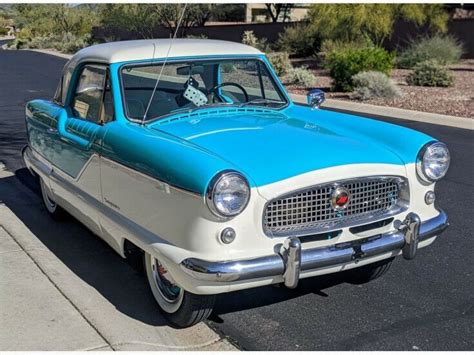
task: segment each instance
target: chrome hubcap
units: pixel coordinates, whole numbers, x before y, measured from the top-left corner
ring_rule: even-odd
[[[181,288],[177,286],[174,280],[164,266],[156,259],[153,257],[151,261],[152,265],[153,275],[155,283],[161,295],[166,301],[170,303],[174,303],[178,302],[183,292]]]

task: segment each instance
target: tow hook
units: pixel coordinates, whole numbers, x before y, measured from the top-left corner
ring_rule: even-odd
[[[415,258],[418,247],[418,241],[421,222],[420,218],[417,214],[413,213],[409,213],[403,222],[399,221],[395,221],[395,226],[400,232],[404,233],[405,243],[402,249],[402,254],[405,260],[410,260]]]

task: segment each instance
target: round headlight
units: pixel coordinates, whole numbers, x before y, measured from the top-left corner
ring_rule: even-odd
[[[417,173],[422,180],[429,183],[437,181],[446,175],[450,162],[450,156],[449,151],[445,144],[440,142],[432,142],[425,145],[420,151],[417,161]]]
[[[230,217],[238,215],[244,210],[248,203],[250,196],[250,188],[246,179],[239,173],[233,171],[229,171],[218,174],[209,184],[207,196],[207,203],[211,211],[218,216],[223,217]]]

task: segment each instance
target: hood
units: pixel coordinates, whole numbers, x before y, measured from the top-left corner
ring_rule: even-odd
[[[269,110],[246,109],[230,114],[196,114],[153,123],[150,128],[162,131],[194,144],[220,157],[239,169],[257,186],[261,186],[314,170],[342,165],[363,163],[404,164],[401,158],[385,146],[364,138],[359,135],[344,134],[335,127],[324,126],[313,121],[289,116]]]

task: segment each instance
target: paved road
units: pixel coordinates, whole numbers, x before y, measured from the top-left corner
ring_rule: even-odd
[[[473,259],[474,243],[473,208],[474,192],[473,135],[472,131],[406,121],[396,123],[423,131],[447,143],[452,153],[452,166],[446,179],[437,185],[437,192],[440,204],[449,213],[451,226],[430,248],[422,250],[414,261],[396,260],[388,274],[383,278],[364,285],[352,285],[337,277],[321,277],[303,281],[296,290],[268,287],[220,296],[218,305],[209,324],[244,349],[259,350],[472,350],[474,346],[474,266]],[[37,186],[25,172],[18,150],[25,144],[23,106],[28,99],[52,97],[64,60],[42,54],[30,52],[0,51],[0,158],[17,176],[21,181],[37,192]],[[40,236],[45,244],[58,255],[68,267],[105,296],[117,304],[117,311],[146,322],[151,322],[142,305],[137,304],[124,295],[113,284],[122,282],[118,271],[132,268],[110,252],[107,246],[74,221],[58,225],[50,221],[41,221],[41,228],[35,226],[36,222],[24,211],[18,211],[18,215]],[[126,280],[134,285],[144,281],[142,273],[126,271]],[[89,259],[86,264],[80,254],[94,255],[99,254],[108,260]],[[99,280],[106,275],[116,275],[104,285]],[[40,231],[54,227],[55,237]],[[67,243],[60,239],[61,232],[70,238]]]

